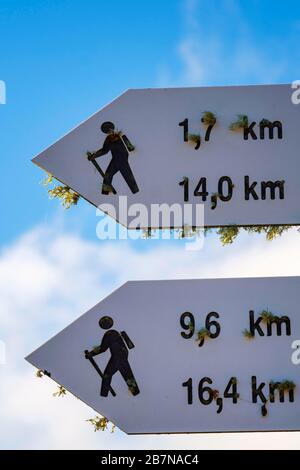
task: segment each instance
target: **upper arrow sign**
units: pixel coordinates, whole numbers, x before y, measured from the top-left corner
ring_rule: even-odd
[[[300,430],[300,387],[299,362],[300,328],[299,299],[300,277],[280,278],[153,281],[128,282],[30,355],[27,360],[40,369],[49,371],[52,378],[128,433],[153,433],[288,430]]]
[[[195,204],[203,204],[205,208],[204,219],[205,226],[300,224],[299,202],[300,198],[299,171],[299,107],[291,102],[292,88],[288,85],[130,90],[102,109],[32,160],[96,206],[108,203],[113,205],[103,209],[127,227],[136,228],[181,226],[187,224],[199,227],[200,223],[196,216]],[[164,204],[170,205],[177,203],[181,209],[188,204],[193,204],[193,214],[183,210],[174,217],[157,217],[158,206],[154,209],[155,217],[150,213],[155,204]],[[127,204],[120,204],[120,196],[128,196]],[[135,203],[143,204],[147,212],[139,210]]]

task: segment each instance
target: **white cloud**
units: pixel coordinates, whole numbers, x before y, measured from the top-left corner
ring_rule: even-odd
[[[91,426],[84,421],[96,414],[74,397],[56,398],[51,397],[56,385],[48,378],[35,379],[33,368],[22,358],[60,330],[118,286],[130,279],[141,279],[288,275],[300,275],[300,254],[299,233],[292,231],[272,243],[265,241],[262,237],[243,235],[231,247],[222,247],[214,236],[210,237],[202,252],[186,252],[183,243],[145,241],[148,250],[143,250],[140,241],[138,251],[131,242],[121,241],[96,243],[86,241],[78,236],[56,230],[39,227],[26,234],[2,251],[0,258],[0,333],[7,346],[7,364],[0,367],[0,442],[2,448],[171,448],[299,448],[299,434],[262,434],[159,436],[127,436],[118,430],[115,434],[98,432],[94,433]]]
[[[265,31],[262,38],[256,36],[256,27],[244,13],[240,3],[233,0],[216,1],[212,0],[184,0],[181,9],[184,31],[176,46],[176,53],[180,61],[178,69],[174,72],[168,63],[160,67],[158,82],[158,86],[176,86],[231,85],[261,83],[273,83],[282,81],[287,73],[296,64],[295,50],[296,46],[296,25],[291,25],[289,37],[279,37],[273,34],[271,30]],[[293,58],[290,52],[294,51]]]
[[[178,47],[178,51],[183,63],[184,71],[184,78],[187,83],[191,85],[201,84],[205,77],[205,63],[200,59],[201,55],[201,52],[191,37],[186,39],[182,40]]]

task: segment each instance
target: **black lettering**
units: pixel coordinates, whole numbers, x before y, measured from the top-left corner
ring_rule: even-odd
[[[257,140],[257,137],[253,128],[256,124],[255,120],[254,122],[253,122],[249,125],[245,127],[244,128],[244,140],[248,140],[248,137],[250,134],[253,140]]]
[[[280,317],[276,316],[275,317],[269,320],[267,324],[267,336],[272,336],[272,325],[276,323],[277,331],[277,335],[280,336],[282,335],[282,324],[285,324],[286,335],[289,336],[291,335],[291,325],[289,317],[285,316]]]
[[[180,125],[178,126],[182,126],[183,128],[183,134],[184,142],[188,142],[188,119],[186,118],[178,124]]]
[[[184,177],[182,181],[180,182],[179,183],[180,186],[183,186],[184,190],[184,201],[187,202],[189,201],[189,179],[188,177]]]
[[[193,402],[193,389],[192,378],[189,378],[186,382],[182,383],[183,388],[184,387],[187,387],[187,401],[190,406]]]
[[[260,139],[264,140],[265,134],[265,129],[268,128],[269,132],[269,139],[273,140],[274,136],[274,130],[276,127],[277,131],[277,135],[278,139],[282,139],[282,124],[280,121],[276,121],[272,122],[265,119],[260,122],[259,127],[260,125]]]
[[[245,200],[249,200],[251,194],[254,200],[258,200],[259,198],[257,194],[254,189],[257,184],[257,182],[253,182],[250,186],[249,183],[249,176],[245,176],[244,180],[245,188]]]
[[[252,376],[251,380],[252,382],[252,401],[253,403],[257,403],[257,398],[259,397],[263,404],[267,402],[267,400],[265,396],[262,391],[262,390],[265,385],[265,384],[263,381],[257,388],[257,385],[256,376]]]
[[[224,176],[220,178],[218,184],[218,192],[220,200],[225,202],[229,201],[232,197],[233,188],[233,184],[231,178],[227,176]],[[224,195],[224,183],[228,184],[227,185],[227,195]]]
[[[263,331],[259,325],[262,320],[262,319],[260,316],[255,322],[254,317],[254,312],[255,311],[251,310],[249,312],[249,328],[252,335],[255,336],[255,329],[260,336],[264,336],[264,332]]]
[[[186,339],[188,339],[192,337],[194,333],[195,329],[195,320],[193,314],[189,312],[185,312],[181,315],[180,320],[180,324],[183,329],[187,331],[187,333],[185,332],[181,332],[181,336]]]
[[[216,400],[216,405],[218,406],[217,413],[218,414],[220,414],[222,412],[223,408],[223,399],[220,397],[219,396]]]
[[[275,391],[278,390],[279,392],[279,398],[280,402],[284,402],[284,389],[283,391],[281,387],[280,389],[280,382],[271,382],[269,385],[269,398],[271,403],[274,403],[275,401]]]
[[[267,188],[270,189],[270,197],[273,201],[276,198],[275,191],[277,188],[279,191],[279,197],[280,199],[284,199],[284,183],[286,183],[282,180],[283,181],[274,181],[276,182],[268,181],[262,181],[261,184],[261,196],[262,200],[266,200],[266,192]]]
[[[282,403],[286,402],[285,401],[285,391],[283,386],[282,388],[282,383],[278,382],[270,382],[269,387],[269,398],[271,403],[275,403],[275,391],[278,390],[279,394],[279,401]],[[292,388],[288,390],[287,389],[289,396],[289,402],[294,402],[294,389]]]

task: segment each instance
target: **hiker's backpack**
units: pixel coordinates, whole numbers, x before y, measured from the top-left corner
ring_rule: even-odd
[[[122,338],[125,342],[128,348],[129,349],[133,349],[135,347],[133,343],[130,339],[125,331],[121,331],[121,336]]]

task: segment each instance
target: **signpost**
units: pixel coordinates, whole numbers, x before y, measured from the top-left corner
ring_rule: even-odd
[[[300,171],[299,140],[300,108],[291,102],[291,85],[267,85],[263,86],[250,86],[128,90],[119,97],[34,158],[33,162],[53,175],[96,206],[110,202],[114,209],[106,211],[128,228],[166,228],[184,225],[184,219],[154,222],[150,216],[139,223],[135,221],[136,214],[130,216],[119,208],[120,196],[127,196],[128,207],[138,203],[145,205],[150,215],[152,205],[177,204],[182,209],[189,203],[194,209],[197,204],[204,204],[204,224],[208,227],[238,225],[236,226],[300,224],[299,204],[300,196],[299,175]],[[192,212],[189,224],[197,227],[196,211]],[[87,152],[91,152],[93,158],[87,159]]]
[[[158,433],[261,431],[300,430],[300,378],[298,362],[293,359],[294,355],[300,356],[293,348],[300,344],[299,277],[275,278],[213,279],[209,280],[138,281],[125,284],[27,357],[28,361],[38,368],[49,372],[52,378],[129,434]]]

